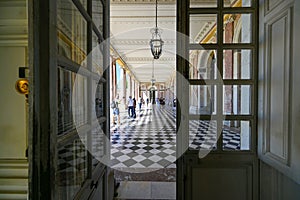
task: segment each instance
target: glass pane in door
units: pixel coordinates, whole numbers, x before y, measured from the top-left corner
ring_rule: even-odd
[[[224,7],[251,7],[253,3],[252,1],[254,0],[239,0],[235,1],[229,0],[224,0]]]
[[[57,23],[58,45],[58,54],[71,60],[77,63],[84,66],[83,62],[86,58],[87,52],[87,23],[81,14],[77,9],[71,0],[58,0],[57,5]]]
[[[103,36],[103,5],[101,0],[92,0],[92,8],[93,6],[92,15],[93,21],[97,28],[101,33]]]
[[[189,53],[189,57],[190,69],[189,78],[192,79],[216,79],[217,77],[218,72],[216,62],[217,62],[216,55],[216,50],[190,50]]]
[[[86,124],[88,117],[88,112],[87,108],[88,104],[87,99],[87,78],[78,74],[59,68],[58,71],[58,135],[67,134],[71,130],[75,129],[75,125],[78,127]]]
[[[251,91],[252,87],[249,85],[227,85],[223,87],[223,101],[224,99],[223,107],[223,111],[224,115],[248,115],[252,114],[251,109],[251,104],[252,100]]]
[[[216,114],[216,109],[217,91],[216,86],[202,85],[193,85],[195,86],[190,86],[190,93],[189,95],[190,99],[189,108],[189,112],[190,114],[203,115],[207,115]]]
[[[229,121],[224,121],[222,135],[223,133],[223,150],[235,151],[244,150],[250,150],[251,142],[251,134],[250,121],[240,120],[227,120]]]
[[[190,15],[189,21],[190,25],[190,33],[189,35],[190,39],[190,43],[201,44],[213,43],[213,44],[217,43],[216,34],[217,28],[216,24],[217,20],[217,15],[215,14],[192,14],[194,15]]]
[[[83,137],[80,138],[75,136],[75,140],[71,139],[68,143],[67,141],[64,145],[58,147],[58,167],[56,176],[57,176],[58,193],[57,195],[58,199],[73,199],[82,186],[86,179],[88,174],[88,164],[87,153],[86,149],[84,145],[82,140],[87,140]]]
[[[252,55],[252,51],[247,49],[244,49],[240,50],[225,50],[223,51],[224,55],[223,64],[223,78],[226,79],[251,79],[252,75],[252,63],[253,65],[252,59],[253,61]]]
[[[236,13],[232,14],[225,14],[224,16],[223,37],[224,43],[251,43],[252,41],[253,34],[252,33],[252,14],[248,14],[242,13],[244,14],[239,13]]]
[[[214,120],[190,120],[189,123],[189,149],[192,150],[207,150],[216,149],[217,137],[217,122]]]

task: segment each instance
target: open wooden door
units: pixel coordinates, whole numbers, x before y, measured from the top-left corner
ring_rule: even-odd
[[[109,38],[109,0],[48,0],[42,1],[34,0],[29,2],[30,12],[30,45],[29,49],[30,57],[30,110],[29,157],[30,171],[29,199],[110,199],[108,195],[108,168],[99,161],[99,157],[107,156],[109,149],[105,148],[106,135],[109,139],[109,110],[109,75],[109,42],[99,45]],[[101,131],[97,131],[94,127],[100,127]]]
[[[257,82],[257,1],[246,0],[228,1],[224,0],[206,1],[177,1],[177,106],[177,151],[179,159],[177,165],[177,199],[197,200],[202,199],[217,200],[221,199],[244,200],[258,199],[258,166],[256,138],[257,132],[256,124]]]

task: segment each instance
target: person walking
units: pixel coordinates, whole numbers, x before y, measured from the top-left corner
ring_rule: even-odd
[[[134,107],[134,102],[131,95],[130,97],[129,95],[128,104],[128,116],[129,118],[134,116],[133,115],[134,109],[133,111]]]

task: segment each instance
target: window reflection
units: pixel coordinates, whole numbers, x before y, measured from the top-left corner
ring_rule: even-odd
[[[57,180],[59,192],[58,193],[59,199],[73,199],[76,194],[79,190],[87,177],[87,152],[81,140],[84,140],[84,138],[78,138],[66,144],[58,149],[58,161]]]
[[[59,68],[58,71],[58,134],[62,134],[74,129],[75,127],[74,120],[77,127],[83,125],[87,123],[88,113],[87,90],[87,81],[86,77],[84,77],[78,74]]]
[[[85,20],[81,14],[76,8],[70,0],[59,0],[57,3],[57,23],[58,45],[58,54],[65,57],[70,59],[78,64],[85,65],[81,63],[85,60],[87,53],[87,24]]]
[[[251,86],[249,85],[225,85],[223,89],[223,96],[224,100],[223,107],[223,113],[227,115],[247,115],[252,114],[251,111],[251,104],[252,100],[251,93]]]
[[[251,122],[247,121],[231,120],[233,121],[224,121],[223,126],[222,135],[223,133],[223,150],[230,150],[234,151],[243,150],[250,150],[251,140],[251,136],[250,123]]]
[[[216,63],[217,63],[216,55],[216,51],[214,50],[190,50],[189,55],[190,69],[189,78],[192,79],[216,79],[217,77],[218,72]]]
[[[101,0],[93,0],[92,2],[93,6],[92,6],[93,8],[92,13],[93,21],[97,28],[102,34],[103,36],[103,6]]]
[[[216,114],[217,92],[216,86],[200,85],[198,86],[190,86],[190,108],[189,110],[190,114],[202,114],[207,115]]]
[[[224,15],[224,25],[223,30],[224,43],[251,43],[252,41],[252,14],[246,14],[237,13],[233,14],[228,14]]]
[[[223,69],[223,78],[226,79],[250,79],[252,74],[251,75],[252,63],[252,52],[253,51],[244,49],[245,50],[224,50]]]
[[[201,120],[190,120],[189,123],[189,147],[190,149],[199,150],[207,150],[214,149],[216,148],[217,138],[217,122],[215,121]]]

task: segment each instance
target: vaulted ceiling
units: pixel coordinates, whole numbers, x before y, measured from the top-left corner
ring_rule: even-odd
[[[141,82],[150,82],[152,75],[152,64],[153,58],[150,49],[149,42],[152,36],[150,32],[150,29],[155,27],[155,2],[145,3],[142,2],[138,3],[119,3],[113,3],[118,1],[113,0],[111,4],[111,16],[110,20],[111,26],[111,42],[113,46],[121,56],[136,77]],[[158,27],[163,30],[162,37],[164,43],[162,55],[159,60],[155,60],[154,65],[154,76],[157,82],[163,82],[167,81],[175,70],[175,42],[176,18],[175,1],[174,3],[164,4],[158,4]]]
[[[140,82],[150,82],[152,74],[152,64],[153,58],[150,49],[149,42],[152,36],[150,30],[155,27],[155,0],[111,0],[111,15],[110,19],[111,27],[111,43],[114,49],[118,52],[118,56],[120,56],[135,76]],[[157,82],[166,82],[172,75],[175,71],[176,45],[176,4],[175,0],[158,0],[158,27],[162,29],[162,39],[164,40],[163,53],[159,60],[155,60],[154,65],[154,76]],[[213,16],[195,16],[191,22],[192,27],[190,37],[190,39],[196,42],[200,40],[202,30],[209,31],[214,24],[216,18]],[[193,5],[210,6],[216,5],[217,0],[191,0]]]

